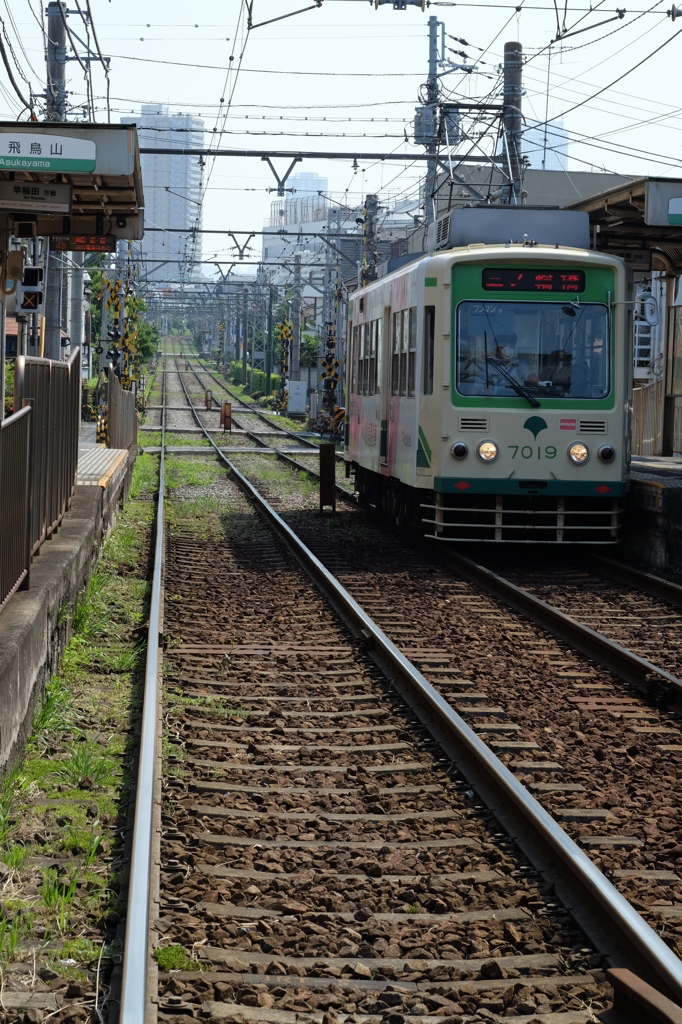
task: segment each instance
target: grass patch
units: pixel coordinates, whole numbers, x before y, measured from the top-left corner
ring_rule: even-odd
[[[167,431],[165,434],[165,448],[182,447],[202,447],[209,448],[207,441],[202,435],[195,434],[185,435]],[[154,447],[161,448],[162,434],[160,430],[150,431],[146,431],[139,433],[138,440],[138,445],[144,449]],[[158,456],[149,454],[145,457],[155,460]]]
[[[319,492],[319,479],[311,477],[303,470],[298,470],[279,463],[274,464],[261,459],[251,459],[247,470],[243,470],[248,479],[256,480],[260,483],[278,485],[289,490],[293,490],[307,497]]]
[[[82,965],[99,963],[103,960],[114,960],[121,954],[115,945],[110,945],[98,943],[86,938],[79,938],[63,943],[57,957],[61,960],[73,960]]]
[[[76,600],[73,617],[73,628],[75,633],[79,635],[81,639],[91,639],[96,637],[107,636],[111,630],[109,612],[103,592],[108,580],[108,574],[101,568],[96,568],[85,589]]]
[[[46,964],[63,978],[89,978],[78,965],[94,962],[101,964],[103,984],[113,963],[109,952],[115,939],[118,915],[126,915],[121,893],[120,844],[127,813],[132,753],[132,727],[139,710],[145,651],[139,636],[148,610],[148,530],[155,513],[153,501],[138,500],[156,489],[158,459],[142,456],[136,462],[131,493],[136,496],[118,514],[116,524],[101,551],[99,565],[72,608],[63,610],[62,619],[71,617],[74,632],[57,673],[46,684],[23,761],[0,782],[0,859],[9,870],[0,909],[0,972],[6,975],[17,959],[32,963],[34,971]],[[58,951],[51,947],[59,939]]]
[[[113,782],[117,775],[113,761],[101,753],[101,747],[97,744],[93,744],[86,741],[72,748],[68,756],[60,762],[53,770],[54,776],[60,781],[73,788],[89,790],[95,787],[100,787]]]
[[[133,471],[129,496],[131,501],[137,500],[143,495],[150,495],[156,492],[158,484],[158,457],[144,453],[137,455]]]
[[[251,709],[242,706],[234,707],[228,699],[220,696],[187,697],[177,693],[167,698],[166,702],[169,708],[176,709],[195,709],[201,712],[220,713],[224,714],[226,718],[237,718],[246,720],[251,712]]]
[[[154,956],[160,969],[164,971],[182,970],[189,971],[199,971],[202,969],[201,964],[190,956],[182,946],[178,945],[170,945],[154,951]]]
[[[196,538],[202,540],[219,539],[223,533],[221,517],[225,510],[224,505],[212,495],[199,495],[193,497],[175,500],[166,504],[168,525],[171,530],[181,531],[190,529]]]
[[[187,458],[169,457],[166,461],[166,485],[171,489],[187,486],[205,487],[211,485],[217,480],[221,470],[217,462],[200,460],[188,457]]]

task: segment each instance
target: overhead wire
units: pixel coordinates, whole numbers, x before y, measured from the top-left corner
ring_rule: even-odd
[[[550,119],[550,122],[558,117],[563,117],[575,110],[588,104],[628,76],[644,64],[668,45],[681,34],[682,29],[678,29],[675,33],[649,54],[637,63],[624,72],[611,82],[599,89],[584,100],[582,100],[568,108],[554,118]],[[534,127],[541,127],[541,124]]]
[[[97,52],[104,71],[106,86],[107,118],[111,122],[110,91],[110,75],[109,60],[104,57],[100,46],[92,13],[90,0],[85,0]]]
[[[18,28],[11,9],[9,5],[8,0],[4,0],[4,4],[7,14],[8,19],[13,28],[18,45],[24,57],[26,64],[35,77],[39,79],[40,75],[33,66],[24,45],[22,35]],[[15,62],[26,84],[30,86],[28,79],[24,76],[23,72],[15,57]]]
[[[26,109],[33,110],[32,96],[28,100],[23,96],[22,92],[14,78],[5,47],[5,44],[0,36],[0,53],[11,84],[16,94]],[[3,26],[4,29],[4,21]]]

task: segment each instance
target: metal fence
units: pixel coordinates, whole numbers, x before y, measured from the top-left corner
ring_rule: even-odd
[[[109,368],[107,383],[107,424],[106,429],[107,447],[115,449],[129,448],[137,442],[137,427],[138,423],[135,394],[122,388],[118,379]]]
[[[662,412],[665,400],[671,403],[671,434],[668,440],[671,445],[671,454],[682,454],[682,396],[665,398],[664,382],[660,380],[648,385],[634,388],[633,395],[632,439],[632,454],[646,456],[661,455],[664,449],[663,422]]]
[[[19,355],[16,361],[14,403],[17,410],[27,405],[32,408],[29,444],[29,550],[32,555],[56,529],[70,506],[77,473],[80,408],[80,349],[74,349],[66,363]]]
[[[29,498],[29,448],[31,409],[26,406],[0,423],[0,610],[4,608],[12,594],[21,587],[28,585],[30,558],[28,524]]]
[[[633,455],[652,456],[661,452],[662,438],[660,410],[663,399],[663,381],[657,381],[652,384],[640,387],[636,386],[633,391],[632,437],[631,446]]]

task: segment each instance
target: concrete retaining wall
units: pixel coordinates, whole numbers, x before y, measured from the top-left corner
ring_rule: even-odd
[[[619,555],[630,558],[653,571],[662,570],[682,575],[682,488],[655,481],[633,480],[629,497],[627,523],[623,548]]]

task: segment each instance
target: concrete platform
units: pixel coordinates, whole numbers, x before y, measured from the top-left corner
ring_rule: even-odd
[[[113,451],[94,444],[94,424],[82,424],[87,430],[81,431],[77,481],[70,509],[54,536],[44,543],[32,561],[28,588],[15,593],[0,615],[0,774],[10,765],[21,750],[30,731],[34,710],[42,694],[46,680],[55,673],[63,650],[69,637],[70,617],[63,614],[63,609],[72,607],[77,595],[91,575],[101,541],[112,523],[120,500],[127,494],[133,462],[128,451]]]
[[[79,453],[76,483],[83,486],[116,487],[119,478],[127,472],[128,466],[128,450],[109,449],[100,445],[92,447],[79,447]]]
[[[625,554],[653,571],[662,570],[682,575],[682,457],[669,458],[637,456],[632,458],[632,478],[627,503],[628,510],[623,548]]]

